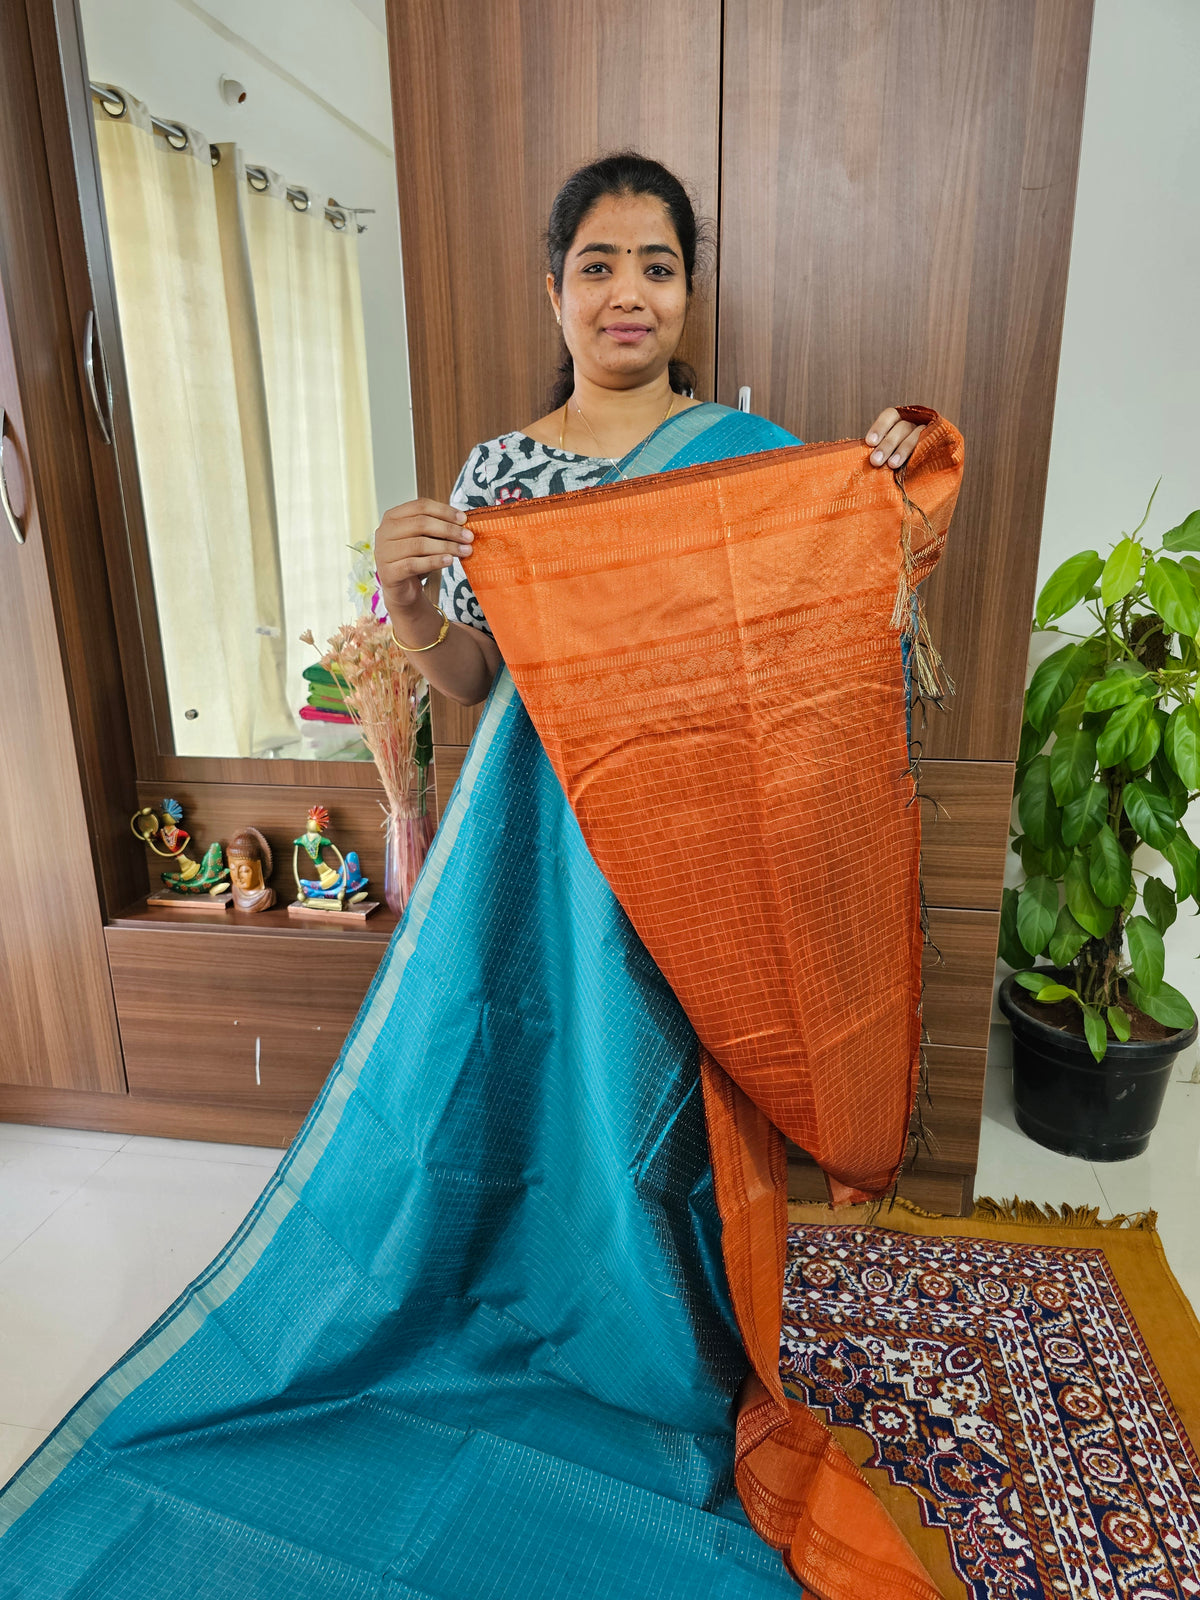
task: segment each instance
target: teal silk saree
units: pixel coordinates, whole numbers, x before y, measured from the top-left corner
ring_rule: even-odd
[[[734,1404],[747,1364],[728,1300],[703,1116],[694,1032],[594,862],[508,674],[501,671],[412,900],[321,1096],[270,1183],[227,1247],[79,1404],[0,1494],[0,1600],[164,1600],[307,1600],[336,1596],[416,1600],[765,1600],[799,1593],[777,1555],[752,1532],[732,1485]],[[763,419],[703,404],[662,425],[622,466],[630,477],[797,443]]]

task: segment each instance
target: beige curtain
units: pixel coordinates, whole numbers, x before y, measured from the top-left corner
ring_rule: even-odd
[[[377,520],[356,228],[351,216],[340,229],[324,217],[324,203],[314,195],[306,209],[289,200],[284,179],[271,171],[264,186],[242,185],[245,217],[271,434],[285,613],[323,641],[353,612],[347,588],[354,541],[372,538]],[[287,685],[294,704],[304,701],[303,668],[315,659],[292,628],[287,641]]]
[[[352,542],[372,536],[376,517],[356,232],[352,217],[341,230],[325,219],[321,200],[300,211],[287,198],[284,182],[273,175],[261,195],[247,181],[242,151],[224,144],[215,168],[204,136],[188,129],[186,152],[154,133],[145,106],[118,89],[129,110],[118,119],[95,107],[101,172],[175,746],[182,755],[300,754],[297,710],[307,698],[302,669],[317,658],[297,638],[308,627],[320,641],[354,613],[347,590]]]

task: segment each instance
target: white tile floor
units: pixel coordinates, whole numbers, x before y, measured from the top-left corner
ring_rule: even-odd
[[[16,1125],[0,1123],[0,1485],[84,1391],[118,1359],[225,1244],[281,1159],[281,1151]],[[1181,1062],[1149,1153],[1128,1163],[1095,1165],[1047,1152],[1020,1134],[1013,1121],[1005,1030],[997,1029],[987,1088],[976,1193],[1099,1206],[1101,1214],[1155,1208],[1169,1261],[1195,1307],[1200,1308],[1200,1076],[1191,1059]]]

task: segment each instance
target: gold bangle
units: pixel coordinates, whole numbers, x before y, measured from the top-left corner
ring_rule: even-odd
[[[393,640],[400,649],[407,653],[420,653],[431,649],[442,643],[448,634],[451,625],[450,620],[439,605],[435,605],[435,609],[442,618],[442,625],[437,637],[429,645],[417,647],[404,645],[395,635],[394,623],[390,623],[390,629]]]

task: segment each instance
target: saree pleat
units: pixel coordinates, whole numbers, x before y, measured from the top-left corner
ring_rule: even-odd
[[[927,428],[903,476],[872,470],[862,443],[780,449],[472,515],[472,580],[514,679],[600,868],[696,1028],[727,1276],[751,1368],[737,1425],[737,1484],[751,1522],[801,1580],[828,1600],[899,1600],[938,1592],[863,1478],[816,1417],[783,1396],[778,1361],[786,1222],[784,1134],[816,1158],[835,1202],[883,1194],[896,1181],[908,1140],[920,1052],[920,819],[910,770],[900,632],[912,623],[914,589],[939,557],[961,477],[962,437],[935,413],[908,409]]]

